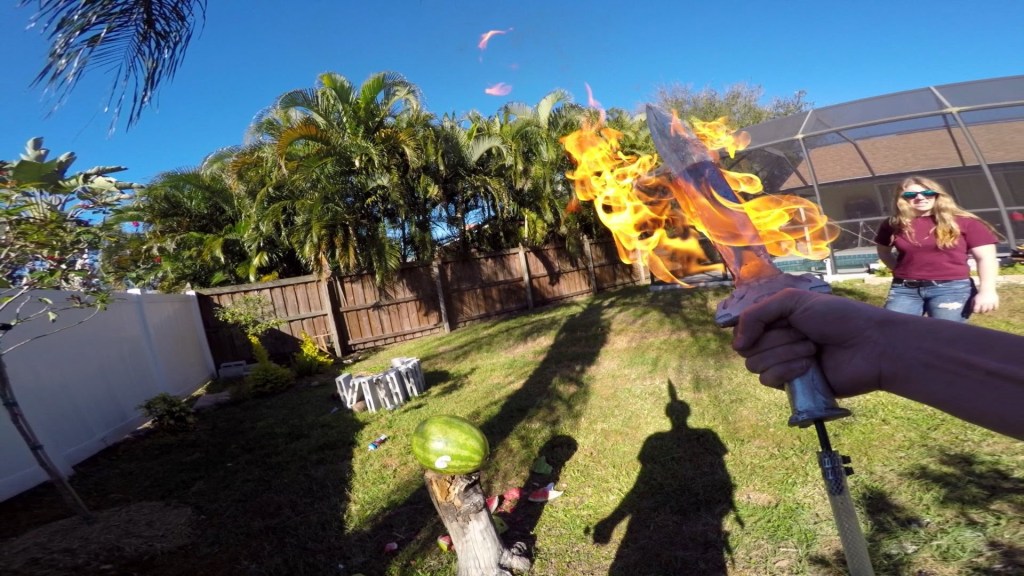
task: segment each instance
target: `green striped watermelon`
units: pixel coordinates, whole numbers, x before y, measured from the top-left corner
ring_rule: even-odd
[[[412,452],[419,463],[426,468],[446,474],[467,474],[479,470],[489,454],[489,443],[479,428],[464,418],[446,415],[428,417],[418,425],[412,436]]]

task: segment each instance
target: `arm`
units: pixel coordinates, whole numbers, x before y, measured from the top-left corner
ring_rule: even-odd
[[[806,371],[812,358],[817,358],[835,394],[841,398],[880,389],[928,405],[975,424],[1024,440],[1024,349],[1024,337],[955,322],[942,322],[891,312],[840,297],[788,289],[742,312],[732,346],[747,359],[747,368],[761,375],[762,383],[777,387]]]
[[[996,280],[999,266],[996,251],[996,246],[992,244],[973,247],[971,253],[976,262],[979,280],[978,294],[975,296],[973,311],[977,313],[984,313],[996,310],[999,304],[999,299],[996,289]]]
[[[890,246],[877,245],[876,250],[880,261],[890,270],[894,270],[897,264],[896,258]]]

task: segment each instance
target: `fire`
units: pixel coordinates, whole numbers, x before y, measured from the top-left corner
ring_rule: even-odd
[[[593,201],[599,218],[613,234],[622,262],[631,263],[639,257],[659,279],[686,285],[680,278],[697,273],[722,270],[722,264],[711,264],[699,242],[698,231],[720,246],[741,246],[762,245],[772,256],[795,255],[818,259],[827,255],[829,242],[837,236],[837,230],[813,203],[799,197],[760,195],[764,188],[757,175],[720,171],[733,191],[752,195],[749,200],[731,201],[714,192],[687,190],[689,185],[659,165],[655,155],[627,155],[620,148],[621,132],[599,124],[585,127],[564,138],[562,143],[575,162],[577,167],[566,176],[574,181],[576,196],[580,201]],[[723,117],[713,122],[692,121],[693,132],[709,150],[725,150],[732,156],[750,143],[747,133],[734,134]],[[671,130],[682,134],[682,122],[673,116]],[[716,202],[708,201],[708,195],[713,195]],[[763,265],[753,260],[752,266]]]

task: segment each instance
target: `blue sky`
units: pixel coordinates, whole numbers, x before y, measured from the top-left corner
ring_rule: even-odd
[[[430,0],[375,2],[344,0],[210,0],[205,27],[195,36],[181,68],[137,126],[107,135],[111,117],[103,111],[112,78],[95,69],[56,112],[41,88],[28,86],[43,64],[47,43],[38,30],[26,30],[34,6],[18,9],[16,0],[0,0],[0,42],[5,68],[0,76],[1,158],[15,159],[29,137],[42,136],[54,155],[75,150],[78,171],[99,164],[128,166],[119,178],[145,183],[161,171],[198,165],[209,152],[240,143],[253,116],[289,89],[312,87],[319,72],[336,71],[358,84],[375,71],[398,71],[422,89],[428,109],[437,114],[475,110],[492,115],[508,100],[534,104],[552,89],[564,88],[585,104],[587,82],[602,105],[633,110],[653,98],[658,86],[675,83],[720,89],[739,82],[763,86],[767,99],[806,90],[808,99],[818,107],[923,86],[1024,73],[1024,4],[1015,0],[846,2],[821,0],[704,2],[674,1]],[[484,89],[499,82],[513,86],[503,98],[484,94]],[[489,30],[509,30],[491,38],[485,51],[478,50],[479,37]]]

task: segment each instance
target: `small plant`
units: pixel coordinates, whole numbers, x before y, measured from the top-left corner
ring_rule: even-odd
[[[287,389],[294,381],[294,376],[288,368],[268,361],[257,364],[246,378],[249,390],[255,395],[265,395],[275,393]]]
[[[259,337],[265,332],[280,325],[283,321],[275,317],[271,303],[266,298],[255,295],[247,295],[215,311],[215,316],[221,321],[239,326],[248,338]]]
[[[195,425],[195,416],[191,407],[183,401],[168,393],[162,393],[155,396],[138,406],[157,428],[172,431],[178,431],[190,429]]]
[[[893,277],[893,271],[889,268],[883,264],[879,263],[877,266],[872,269],[873,275],[877,277]]]
[[[300,351],[294,356],[293,363],[293,367],[297,376],[309,376],[321,373],[334,363],[331,356],[319,348],[311,336],[304,332],[301,334],[301,341]]]

